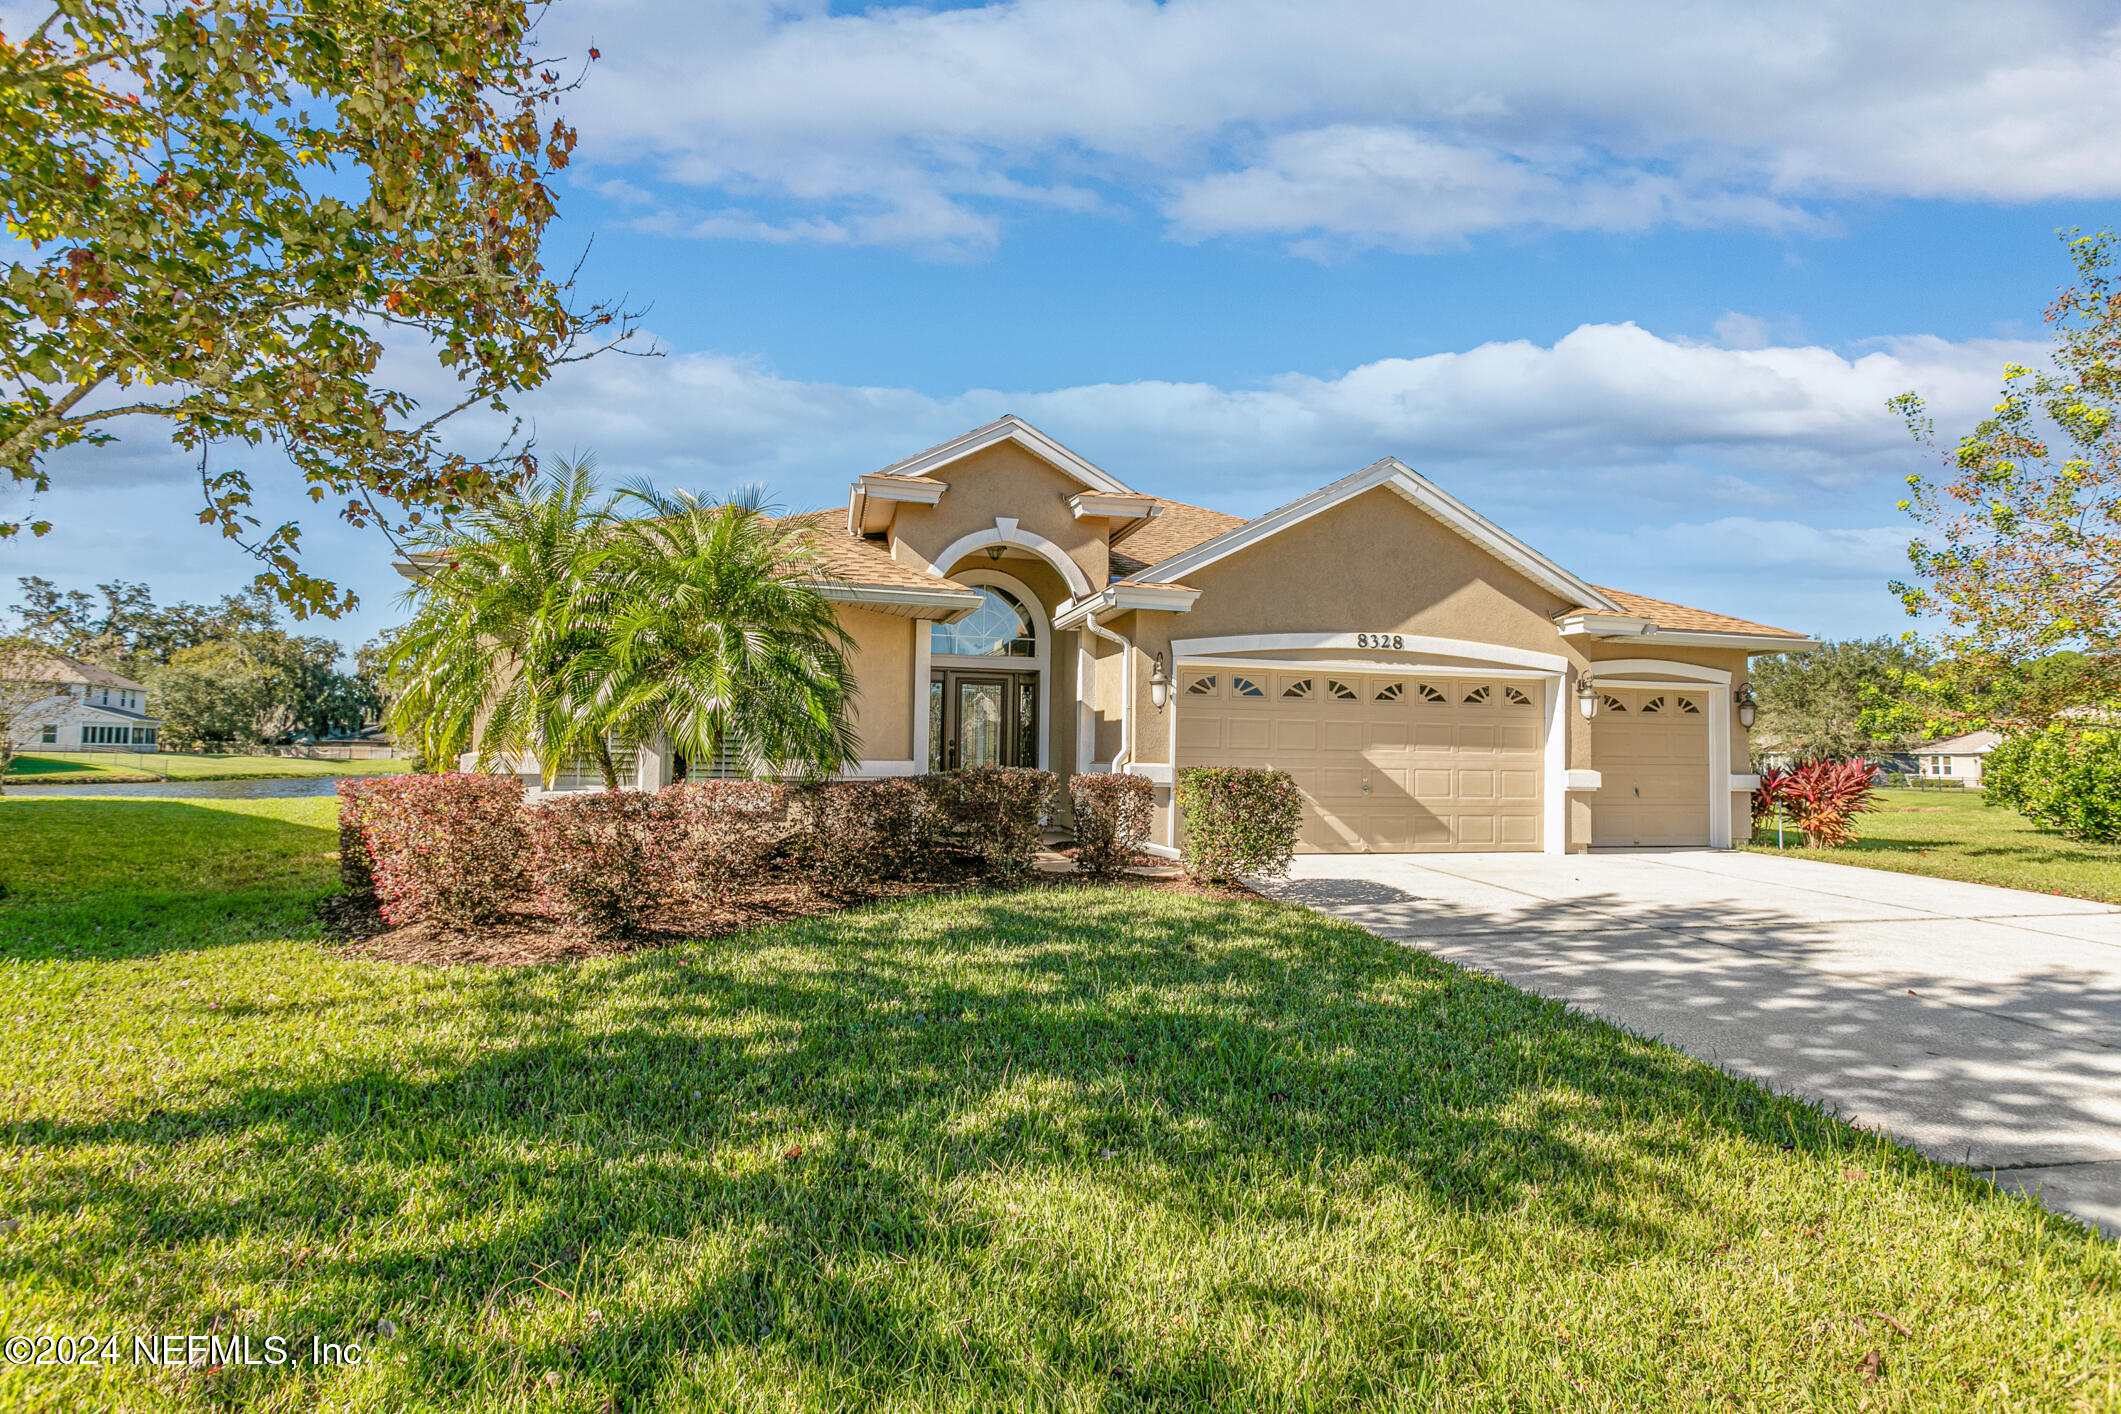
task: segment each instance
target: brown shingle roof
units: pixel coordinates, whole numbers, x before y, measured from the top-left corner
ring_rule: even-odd
[[[1804,634],[1603,586],[1593,586],[1610,598],[1627,614],[1651,620],[1660,628],[1669,630],[1756,634],[1803,639]],[[1581,608],[1570,612],[1597,612]]]
[[[144,685],[102,667],[59,654],[51,653],[38,658],[25,659],[26,670],[7,674],[30,682],[81,683],[145,692]]]
[[[805,513],[785,518],[787,523],[804,525],[812,530],[811,543],[817,550],[823,567],[837,578],[854,585],[915,589],[971,591],[951,579],[934,576],[919,568],[895,560],[883,546],[848,533],[845,528],[846,511],[837,509]]]
[[[1162,498],[1156,498],[1160,513],[1123,538],[1110,554],[1114,574],[1129,577],[1247,522],[1246,518]]]

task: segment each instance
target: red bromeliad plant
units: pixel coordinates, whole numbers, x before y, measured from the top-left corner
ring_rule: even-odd
[[[1808,846],[1816,848],[1840,848],[1857,839],[1853,821],[1856,815],[1876,808],[1875,767],[1860,756],[1841,760],[1814,760],[1789,768],[1772,768],[1762,774],[1752,797],[1753,818],[1756,826],[1780,809],[1788,814],[1803,832]]]

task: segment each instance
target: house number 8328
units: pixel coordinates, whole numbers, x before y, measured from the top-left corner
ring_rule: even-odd
[[[1398,650],[1403,649],[1403,636],[1394,634],[1368,633],[1357,633],[1356,638],[1356,647],[1361,648],[1391,649]]]

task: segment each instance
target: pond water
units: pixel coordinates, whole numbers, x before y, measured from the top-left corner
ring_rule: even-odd
[[[256,778],[210,781],[127,782],[38,785],[11,781],[7,787],[8,798],[73,798],[108,796],[193,799],[202,798],[247,799],[328,796],[336,793],[337,777],[321,776],[292,778]]]

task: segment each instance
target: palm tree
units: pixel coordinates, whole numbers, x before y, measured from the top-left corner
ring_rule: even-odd
[[[622,521],[607,565],[612,603],[607,637],[599,649],[602,695],[612,720],[640,740],[661,731],[676,750],[696,762],[728,761],[746,776],[824,775],[855,760],[859,742],[847,715],[855,690],[847,665],[848,639],[822,589],[830,580],[802,523],[775,518],[754,489],[718,503],[682,493],[669,497],[639,483],[620,493],[646,513]]]
[[[611,503],[598,498],[593,455],[560,460],[526,486],[504,493],[419,540],[414,558],[426,571],[405,596],[414,616],[391,640],[385,666],[393,689],[388,717],[398,739],[417,741],[428,760],[452,758],[467,743],[475,743],[478,770],[486,770],[503,754],[534,755],[549,789],[567,761],[587,754],[597,759],[608,789],[620,784],[608,746],[609,713],[598,697],[600,648],[612,606],[603,567],[615,544]]]

